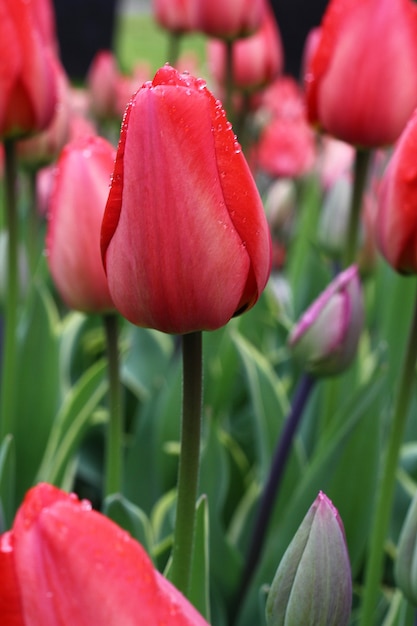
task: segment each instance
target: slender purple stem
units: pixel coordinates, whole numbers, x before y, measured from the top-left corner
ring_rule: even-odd
[[[245,565],[233,608],[233,614],[238,618],[238,610],[242,606],[245,595],[254,574],[262,553],[265,538],[278,490],[281,483],[289,454],[292,448],[293,440],[312,390],[317,379],[305,373],[300,381],[295,393],[291,409],[284,426],[282,434],[278,442],[271,465],[269,476],[260,501],[258,513],[253,531],[248,553],[245,559]]]

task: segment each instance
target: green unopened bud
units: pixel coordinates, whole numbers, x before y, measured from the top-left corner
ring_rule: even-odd
[[[399,538],[397,555],[394,572],[397,585],[407,599],[412,605],[417,606],[417,493],[410,506]]]
[[[303,521],[284,555],[273,580],[266,604],[266,616],[268,626],[346,626],[349,621],[352,597],[351,571],[342,521],[336,509],[326,495],[320,492]]]
[[[363,296],[357,266],[351,266],[336,277],[325,290],[313,303],[303,315],[291,332],[288,342],[294,356],[302,365],[305,371],[316,376],[326,376],[340,373],[350,365],[355,355],[363,324]]]

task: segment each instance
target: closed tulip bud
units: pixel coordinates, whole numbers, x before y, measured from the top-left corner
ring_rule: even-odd
[[[0,613],[3,626],[54,626],[61,624],[83,626],[102,625],[111,626],[130,625],[163,626],[209,626],[181,593],[156,571],[141,545],[109,519],[92,509],[90,504],[47,484],[39,484],[28,492],[17,514],[11,531],[0,537]]]
[[[267,626],[347,626],[350,617],[352,594],[351,572],[343,525],[338,512],[326,495],[320,492],[297,531],[278,568],[271,586],[266,605]]]
[[[67,145],[62,152],[57,163],[49,203],[48,227],[46,241],[47,260],[55,285],[63,300],[71,308],[89,313],[103,313],[114,309],[101,259],[100,248],[100,235],[101,223],[108,194],[112,169],[114,164],[115,150],[109,142],[97,136],[89,136],[75,140]]]
[[[416,566],[417,560],[417,496],[414,496],[413,500],[410,506],[403,526],[400,534],[394,572],[396,584],[410,603],[417,607],[417,570]]]
[[[417,104],[417,6],[410,0],[331,0],[324,16],[320,33],[306,62],[306,100],[309,120],[323,130],[342,140],[357,146],[372,148],[391,144],[396,141]]]
[[[116,59],[112,52],[108,50],[101,50],[95,55],[90,66],[87,77],[87,83],[90,95],[90,99],[92,112],[99,120],[107,120],[115,117],[117,110],[116,104],[118,84],[120,77]]]
[[[357,266],[351,266],[337,276],[308,309],[294,327],[289,338],[289,346],[294,356],[302,365],[306,372],[316,376],[326,376],[340,373],[350,365],[355,355],[363,324],[363,297]]]
[[[417,200],[417,169],[416,165],[417,153],[417,112],[414,113],[396,146],[379,186],[378,201],[375,223],[375,235],[378,248],[390,265],[400,273],[411,274],[417,273],[417,213],[415,209]]]
[[[154,16],[159,25],[169,31],[176,33],[183,33],[192,31],[195,27],[195,0],[153,0],[152,3]]]
[[[247,91],[258,89],[268,84],[283,70],[283,51],[280,33],[273,13],[265,1],[262,23],[260,27],[253,35],[235,42],[232,49],[233,67],[233,83],[235,87]],[[227,46],[225,42],[211,39],[208,46],[208,60],[211,73],[219,84],[224,85],[226,81],[226,68]]]
[[[252,307],[259,297],[269,277],[271,261],[270,235],[261,200],[248,166],[220,104],[207,89],[204,82],[166,66],[158,71],[153,81],[144,84],[129,104],[124,118],[110,193],[102,224],[102,251],[110,292],[117,309],[134,324],[171,333],[182,333],[219,328],[236,315]]]
[[[223,0],[198,0],[195,3],[195,17],[197,29],[207,35],[218,38],[232,40],[252,34],[261,26],[264,6],[264,0],[229,0],[226,2]]]
[[[0,14],[0,78],[2,86],[0,96],[0,137],[7,138],[21,137],[45,129],[53,118],[57,96],[56,76],[51,42],[44,29],[40,11],[44,3],[25,0],[6,0],[1,3]]]

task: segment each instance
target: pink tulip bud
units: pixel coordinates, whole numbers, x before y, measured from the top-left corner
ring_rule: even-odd
[[[326,376],[339,373],[350,365],[355,355],[363,324],[363,296],[357,266],[351,266],[336,277],[325,290],[313,303],[303,315],[291,332],[289,339],[289,346],[296,359],[300,361],[305,371],[317,376]]]
[[[229,0],[226,2],[223,0],[198,0],[195,4],[195,22],[198,30],[212,37],[232,40],[252,34],[261,26],[264,4],[264,0]]]
[[[273,13],[270,7],[265,2],[261,26],[254,34],[246,38],[234,42],[232,51],[233,59],[233,83],[235,87],[244,90],[253,90],[263,87],[272,81],[283,69],[283,51],[280,33]],[[211,72],[219,84],[224,85],[226,80],[226,43],[218,40],[210,40],[208,47],[208,61]]]
[[[97,136],[88,136],[73,141],[64,148],[57,163],[49,204],[49,217],[46,243],[48,264],[55,284],[63,300],[71,308],[90,313],[101,313],[114,309],[100,255],[100,236],[101,222],[108,194],[112,169],[114,164],[115,150],[109,142]]]
[[[180,33],[189,32],[195,29],[195,6],[196,4],[194,0],[153,0],[152,4],[155,18],[160,26],[174,33]]]
[[[352,597],[352,586],[350,564],[342,521],[337,510],[324,493],[320,492],[305,517],[283,557],[275,575],[267,600],[266,613],[268,626],[347,626],[350,616]]]
[[[153,81],[144,84],[131,101],[125,113],[111,188],[102,226],[102,251],[111,295],[117,309],[134,324],[172,333],[181,333],[219,328],[236,315],[252,307],[259,297],[269,277],[271,261],[270,237],[261,199],[243,154],[219,101],[215,100],[203,81],[166,66],[158,71]]]
[[[319,36],[306,60],[306,99],[309,119],[313,124],[340,139],[358,146],[371,148],[392,144],[398,138],[417,103],[417,6],[410,0],[331,0],[324,16]]]
[[[87,77],[87,83],[90,95],[91,108],[94,115],[100,120],[105,120],[114,118],[117,113],[117,93],[118,83],[120,79],[116,58],[112,52],[107,50],[101,50],[95,56],[90,66]]]
[[[143,548],[127,533],[103,515],[93,510],[89,502],[80,500],[48,484],[39,484],[28,492],[16,516],[12,530],[0,537],[0,612],[2,626],[55,626],[59,624],[73,624],[79,626],[105,625],[110,626],[132,625],[161,626],[208,626],[207,622],[175,588],[155,570]]]

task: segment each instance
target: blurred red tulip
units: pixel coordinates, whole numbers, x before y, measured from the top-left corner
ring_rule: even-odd
[[[141,545],[127,533],[103,515],[93,510],[90,504],[47,484],[39,484],[28,492],[16,516],[12,530],[0,537],[0,612],[2,626],[58,626],[62,624],[82,626],[135,626],[139,625],[154,626],[208,626],[207,622],[175,588],[156,571]]]
[[[378,205],[374,223],[377,245],[383,255],[393,268],[402,273],[417,273],[417,213],[416,208],[417,194],[417,112],[416,110],[402,134],[380,183],[378,198]]]
[[[398,138],[417,103],[417,6],[410,0],[331,0],[323,19],[321,31],[306,62],[306,97],[309,120],[326,132],[354,145],[371,148],[391,144]]]
[[[263,0],[229,0],[226,2],[223,0],[197,0],[195,8],[195,20],[197,29],[207,35],[218,38],[231,40],[247,36],[254,33],[261,26],[263,13],[264,4]]]
[[[116,308],[134,324],[172,333],[181,333],[218,328],[227,323],[231,317],[252,307],[258,299],[268,280],[271,261],[270,235],[260,197],[244,156],[219,101],[215,100],[203,81],[166,66],[158,71],[152,82],[145,83],[128,105],[123,124],[111,189],[102,226],[102,252],[110,289]]]
[[[116,113],[117,88],[120,77],[116,59],[113,53],[108,50],[101,50],[95,56],[90,66],[87,77],[87,84],[90,96],[91,109],[94,116],[100,120],[104,120],[114,118]]]
[[[264,1],[263,19],[260,27],[252,36],[233,42],[233,85],[241,89],[248,90],[257,89],[269,83],[283,70],[283,51],[280,33],[273,13],[268,4]],[[226,58],[227,54],[226,43],[216,40],[211,40],[208,46],[208,60],[210,71],[218,83],[224,84],[226,77]]]
[[[195,26],[195,0],[153,0],[153,12],[156,20],[160,26],[170,31],[178,33],[192,31]]]
[[[299,177],[311,171],[314,165],[316,154],[315,135],[306,119],[303,104],[302,94],[295,80],[290,77],[284,77],[276,80],[265,92],[259,110],[258,117],[261,121],[261,126],[259,140],[255,150],[255,158],[258,167],[268,174],[274,177]]]
[[[17,150],[19,159],[22,164],[29,168],[36,169],[49,163],[55,160],[69,138],[70,126],[70,90],[69,81],[64,69],[56,58],[54,63],[57,79],[57,102],[52,120],[46,129],[30,137],[20,140],[17,145]]]
[[[77,139],[66,145],[59,158],[55,172],[49,207],[49,216],[46,243],[48,264],[55,284],[63,300],[70,308],[91,313],[101,313],[114,309],[108,287],[100,256],[100,234],[101,222],[108,195],[112,169],[114,164],[115,150],[109,142],[97,136],[90,136]]]
[[[0,8],[0,136],[4,138],[13,137],[20,137],[46,128],[53,118],[57,97],[56,76],[53,65],[53,54],[51,46],[40,24],[40,16],[36,13],[39,2],[31,2],[27,0],[1,0]]]

